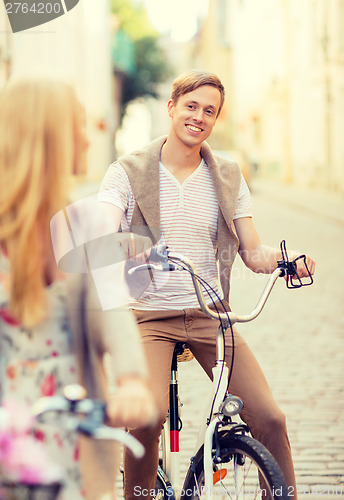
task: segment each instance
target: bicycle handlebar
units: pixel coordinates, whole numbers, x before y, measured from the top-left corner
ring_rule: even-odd
[[[64,392],[64,396],[59,396],[43,397],[37,400],[32,407],[33,416],[39,421],[43,421],[46,414],[51,413],[68,415],[68,418],[63,421],[59,420],[59,424],[68,429],[92,438],[112,440],[120,442],[130,449],[136,458],[142,458],[144,454],[145,450],[142,444],[135,438],[122,429],[108,426],[103,423],[106,421],[106,404],[98,400],[85,398],[85,391],[82,386],[76,385],[66,386]]]
[[[205,300],[201,285],[197,279],[195,267],[190,260],[181,255],[175,254],[170,254],[169,258],[182,263],[190,272],[195,290],[201,309],[212,319],[220,320],[228,325],[231,324],[249,322],[256,318],[262,310],[278,277],[282,276],[282,270],[278,268],[272,273],[254,310],[249,315],[239,315],[234,312],[230,311],[219,313],[217,311],[210,309]]]
[[[255,307],[252,312],[246,315],[239,315],[231,311],[220,313],[211,309],[206,303],[200,282],[198,280],[196,270],[192,261],[180,254],[175,254],[169,251],[165,245],[158,244],[152,247],[147,263],[130,269],[129,274],[139,271],[150,269],[163,271],[188,270],[190,273],[198,300],[201,308],[210,318],[220,320],[228,326],[230,324],[250,322],[260,314],[276,282],[279,277],[286,276],[286,284],[288,288],[299,288],[303,286],[307,286],[313,284],[313,279],[307,267],[305,255],[301,255],[292,261],[289,261],[284,239],[280,245],[281,249],[282,259],[277,262],[277,267],[271,275]],[[297,273],[296,260],[303,259],[308,272],[310,281],[307,283],[303,283]],[[295,275],[298,282],[295,283]]]

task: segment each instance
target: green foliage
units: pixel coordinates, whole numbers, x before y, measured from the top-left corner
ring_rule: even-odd
[[[118,28],[124,30],[133,41],[147,36],[153,36],[158,37],[158,34],[149,21],[144,5],[141,1],[127,0],[111,0],[111,12],[116,15],[119,24]]]
[[[171,75],[171,69],[166,59],[166,56],[163,50],[158,43],[157,38],[151,37],[144,37],[136,41],[136,67],[135,86],[137,95],[143,95],[147,94],[157,98],[156,89],[156,84],[165,80]]]
[[[117,31],[114,36],[113,49],[113,60],[115,73],[120,74],[123,86],[122,105],[122,110],[124,114],[125,106],[135,98],[149,95],[157,98],[157,85],[167,79],[171,74],[171,68],[164,51],[159,43],[159,35],[149,22],[142,0],[111,0],[112,12],[116,16],[118,24]]]

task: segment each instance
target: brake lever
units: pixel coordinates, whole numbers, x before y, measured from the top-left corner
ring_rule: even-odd
[[[162,244],[158,244],[152,247],[148,258],[146,263],[139,265],[128,270],[128,275],[132,275],[137,272],[148,270],[173,271],[176,269],[176,266],[168,261],[169,252],[167,246]]]
[[[177,267],[173,265],[168,262],[165,263],[161,262],[159,264],[149,263],[130,268],[128,271],[128,275],[132,275],[136,272],[151,270],[166,271],[174,271]]]

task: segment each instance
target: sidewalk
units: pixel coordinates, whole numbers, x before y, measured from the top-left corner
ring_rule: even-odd
[[[253,179],[251,188],[252,194],[267,196],[284,204],[288,204],[293,207],[301,209],[324,219],[330,220],[331,222],[344,228],[344,195],[331,191],[324,190],[317,188],[303,187],[292,184],[288,185],[272,181],[257,179]]]

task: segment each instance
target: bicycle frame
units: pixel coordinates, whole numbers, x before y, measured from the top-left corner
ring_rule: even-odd
[[[229,373],[225,360],[223,329],[220,325],[216,335],[216,363],[212,370],[213,375],[212,390],[209,403],[206,407],[195,449],[195,455],[199,448],[204,444],[204,491],[208,500],[212,500],[213,478],[213,467],[212,452],[214,436],[218,425],[222,420],[224,415],[220,409],[221,405],[226,397]],[[181,491],[179,449],[179,417],[177,401],[178,396],[177,381],[177,361],[173,359],[171,367],[170,402],[170,411],[165,426],[169,425],[169,432],[165,429],[163,446],[165,447],[164,468],[171,482],[173,493]],[[202,310],[210,317],[215,320],[221,319],[225,328],[232,324],[252,321],[260,314],[278,278],[283,275],[283,271],[278,267],[271,275],[254,310],[248,315],[238,315],[232,312],[221,313],[211,310],[205,302],[203,293],[200,284],[195,276],[196,272],[192,262],[180,255],[170,253],[170,261],[175,263],[179,262],[190,270],[196,294]],[[212,409],[213,408],[211,421],[207,421]]]
[[[251,313],[246,315],[239,315],[231,311],[220,313],[209,308],[205,301],[202,289],[196,273],[196,269],[191,261],[182,255],[168,252],[165,246],[157,246],[150,255],[151,263],[138,266],[136,270],[151,269],[158,269],[164,271],[185,270],[189,271],[191,276],[200,307],[210,318],[221,322],[216,337],[216,362],[212,371],[213,377],[212,392],[210,402],[206,409],[205,417],[197,440],[196,453],[204,444],[203,457],[204,483],[202,493],[206,494],[207,500],[212,500],[213,482],[213,464],[212,451],[215,434],[222,422],[227,431],[230,425],[234,432],[245,432],[250,430],[245,425],[238,425],[227,419],[223,422],[224,417],[229,417],[239,414],[243,406],[241,399],[230,396],[226,396],[228,384],[229,370],[225,363],[224,332],[228,327],[238,323],[243,323],[252,321],[260,314],[278,278],[282,276],[286,277],[288,288],[297,288],[301,286],[313,284],[313,280],[307,267],[304,255],[297,258],[303,258],[309,274],[310,282],[303,284],[297,273],[295,261],[289,261],[286,251],[284,239],[281,244],[282,261],[278,261],[278,266],[271,275],[255,307]],[[165,447],[164,465],[167,473],[172,481],[172,485],[167,482],[168,494],[169,498],[174,499],[174,491],[180,491],[179,444],[179,424],[177,382],[177,368],[176,361],[173,361],[172,366],[170,412],[169,418],[173,420],[170,432],[166,432],[166,423],[163,432],[165,438],[163,446],[170,444],[170,458]],[[295,274],[299,281],[296,285],[291,279]],[[233,410],[226,408],[233,403]],[[232,401],[236,401],[237,409]],[[160,267],[154,263],[160,263]],[[133,268],[129,274],[135,271]]]
[[[180,475],[179,432],[179,423],[180,419],[179,410],[178,386],[177,373],[177,355],[174,354],[171,366],[170,399],[169,413],[166,420],[162,436],[164,453],[163,460],[163,469],[166,473],[171,483],[173,491],[173,495],[182,490],[182,485]],[[205,458],[205,470],[206,474],[205,483],[205,488],[212,485],[212,459],[211,455],[213,438],[215,426],[221,419],[222,414],[217,410],[225,398],[227,387],[229,370],[223,361],[213,368],[213,375],[212,390],[209,402],[206,407],[195,449],[195,454],[204,442]],[[209,415],[212,407],[216,410],[211,422],[207,424],[207,418]],[[222,330],[220,327],[217,334],[222,337]],[[211,496],[211,488],[209,492]]]

